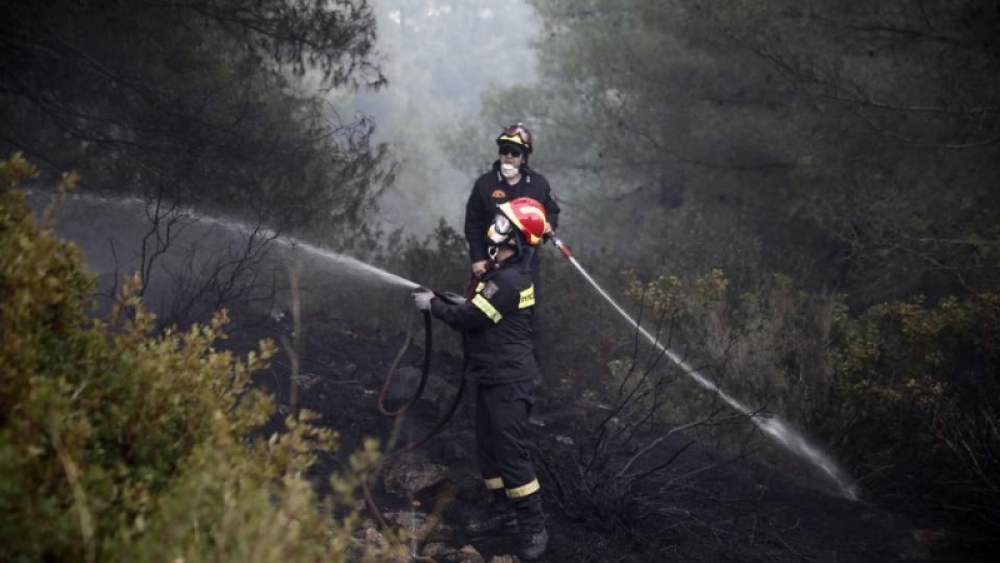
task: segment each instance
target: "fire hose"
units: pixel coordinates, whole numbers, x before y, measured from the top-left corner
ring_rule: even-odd
[[[564,243],[554,234],[550,234],[548,238],[556,247],[563,256],[567,259],[573,259],[572,250]]]
[[[412,339],[409,332],[405,338],[404,342],[387,372],[377,400],[377,408],[380,414],[389,418],[401,418],[408,408],[420,399],[428,381],[431,363],[432,343],[432,325],[430,311],[424,311],[423,316],[425,337],[423,362],[421,375],[416,391],[404,404],[394,410],[388,410],[384,404],[392,383],[392,378],[407,350]],[[463,359],[460,384],[454,399],[445,414],[426,435],[404,446],[387,452],[377,460],[361,470],[362,475],[375,475],[392,456],[410,452],[421,446],[441,431],[450,421],[457,410],[465,391],[467,359],[464,354],[466,337],[463,331],[462,338]],[[374,500],[367,478],[363,478],[361,483],[362,493],[367,507],[372,516],[383,530],[390,528]],[[450,296],[435,293],[440,299],[451,300]],[[470,292],[474,287],[474,281],[470,286]],[[389,449],[392,445],[390,440]]]

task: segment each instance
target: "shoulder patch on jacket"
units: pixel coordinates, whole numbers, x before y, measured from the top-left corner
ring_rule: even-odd
[[[493,281],[486,282],[481,291],[482,295],[488,299],[491,299],[497,292],[500,288]]]
[[[492,198],[497,199],[503,199],[507,197],[507,194],[504,190],[500,189],[495,189],[492,193]]]

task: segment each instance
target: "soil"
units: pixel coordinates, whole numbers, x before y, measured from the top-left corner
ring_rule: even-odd
[[[539,403],[543,426],[533,425],[536,458],[551,539],[544,562],[746,561],[836,563],[884,562],[893,560],[939,562],[991,560],[992,537],[985,540],[943,525],[889,512],[872,504],[850,501],[825,492],[805,478],[759,465],[752,457],[729,459],[698,443],[682,452],[659,477],[644,481],[638,490],[617,497],[604,490],[584,494],[570,484],[579,481],[572,457],[602,414],[582,404]],[[388,369],[404,340],[404,335],[361,333],[341,321],[310,321],[306,327],[300,362],[304,383],[299,406],[321,414],[320,424],[338,430],[342,444],[337,452],[326,452],[312,474],[320,492],[329,492],[328,477],[345,470],[345,459],[370,436],[386,443],[394,422],[376,412],[376,399]],[[474,459],[473,390],[470,384],[456,413],[442,432],[415,451],[450,470],[445,482],[417,493],[415,498],[402,498],[386,491],[380,478],[372,490],[383,512],[410,507],[415,500],[423,510],[437,512],[454,531],[486,501]],[[398,435],[403,443],[424,436],[443,415],[462,377],[462,359],[437,351],[432,356],[431,380],[439,382],[408,410]],[[267,317],[233,327],[227,344],[238,352],[250,349],[263,337],[279,341],[290,333],[288,323]],[[280,414],[289,412],[289,361],[280,353],[270,369],[257,375],[257,383],[278,397]],[[492,556],[516,552],[510,538],[465,538],[456,530],[449,543],[455,550],[470,543],[489,561]],[[411,371],[422,366],[422,349],[413,344],[400,364]],[[668,458],[690,440],[680,435],[660,446]],[[636,437],[638,446],[652,437]],[[626,499],[623,505],[615,505],[614,498]],[[449,330],[438,323],[436,331]]]

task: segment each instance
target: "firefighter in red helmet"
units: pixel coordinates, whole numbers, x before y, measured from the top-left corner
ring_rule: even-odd
[[[518,532],[521,559],[535,560],[545,552],[548,536],[544,524],[539,485],[527,448],[528,421],[534,400],[539,368],[533,356],[532,320],[535,308],[535,296],[530,264],[548,226],[545,209],[538,201],[528,198],[518,198],[497,204],[497,211],[485,232],[487,265],[471,298],[466,301],[451,302],[438,298],[429,290],[419,290],[413,295],[417,309],[428,311],[451,327],[466,333],[467,374],[476,380],[476,437],[478,463],[486,487],[495,498],[482,518],[472,518],[466,531],[477,535],[500,532]]]

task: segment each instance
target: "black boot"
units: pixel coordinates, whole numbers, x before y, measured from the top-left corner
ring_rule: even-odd
[[[526,561],[534,561],[541,557],[546,551],[549,535],[543,526],[540,532],[528,533],[524,533],[519,536],[519,554],[521,558]]]
[[[509,510],[493,511],[485,513],[480,517],[473,518],[468,521],[465,526],[465,533],[470,536],[482,536],[492,534],[513,534],[518,532],[518,525],[514,512]]]
[[[480,536],[492,534],[513,534],[518,532],[518,524],[513,506],[502,490],[494,493],[494,500],[478,514],[469,519],[464,528],[465,533],[470,536]]]
[[[531,561],[538,559],[546,550],[549,537],[544,525],[544,517],[540,494],[536,492],[526,497],[515,499],[513,501],[519,527],[519,554],[522,560]]]

